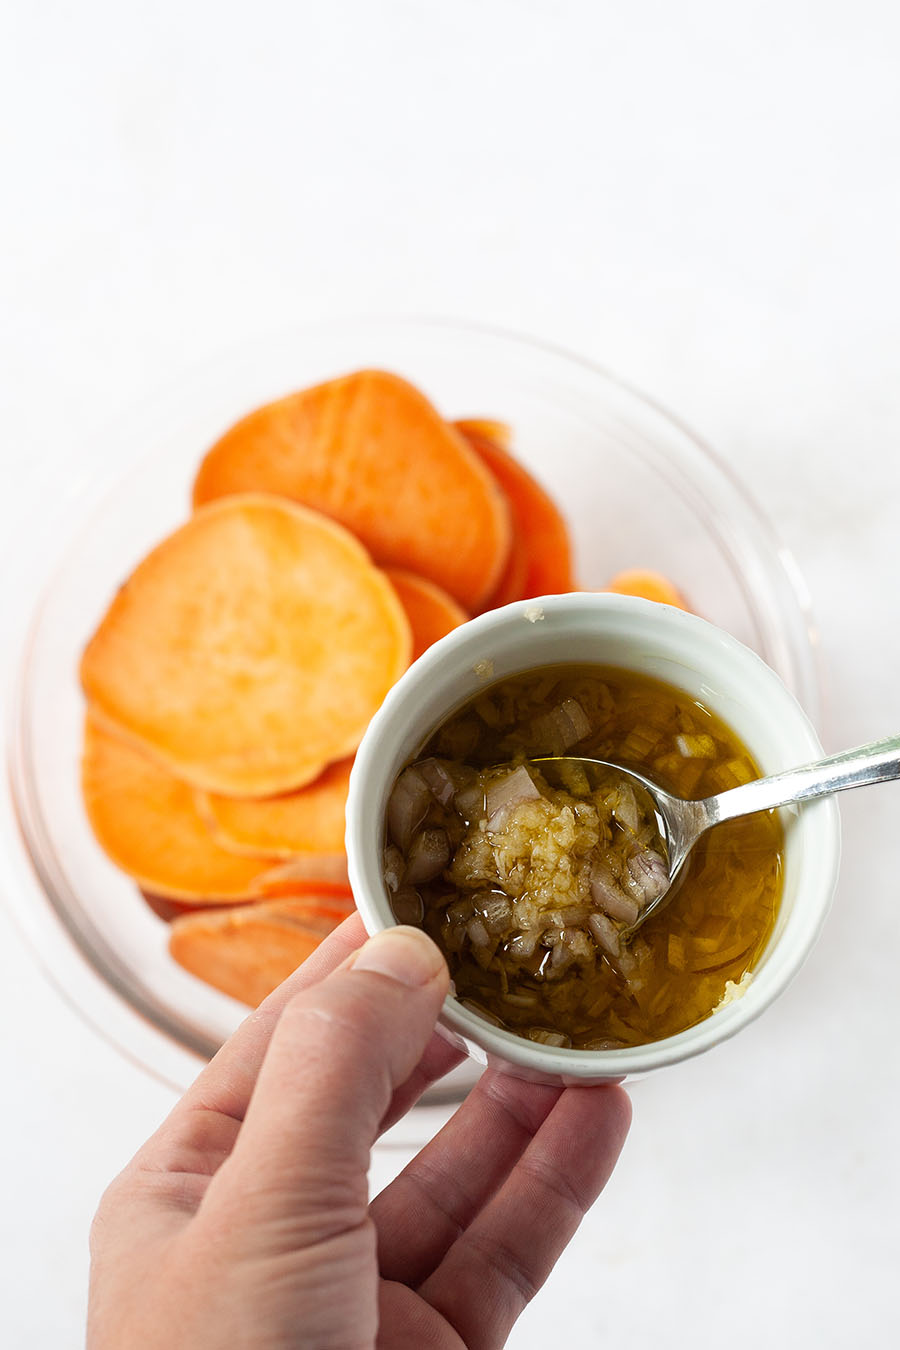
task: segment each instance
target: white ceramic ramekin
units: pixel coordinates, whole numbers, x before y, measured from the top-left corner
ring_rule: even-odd
[[[516,672],[568,662],[613,665],[656,676],[702,700],[737,732],[766,774],[814,760],[824,753],[804,712],[771,669],[734,638],[693,615],[642,600],[606,594],[575,593],[513,604],[468,622],[429,649],[398,682],[371,723],[356,756],[350,782],[346,835],[350,880],[358,908],[370,934],[395,924],[382,874],[385,808],[394,777],[447,715],[485,685]],[[827,913],[836,880],[840,849],[839,813],[833,797],[784,812],[787,831],[783,899],[774,932],[745,992],[701,1023],[677,1035],[639,1047],[606,1051],[584,1051],[543,1046],[497,1028],[448,997],[441,1016],[441,1032],[477,1061],[497,1065],[517,1075],[545,1082],[597,1083],[659,1068],[701,1053],[729,1038],[760,1014],[782,992],[808,955]]]

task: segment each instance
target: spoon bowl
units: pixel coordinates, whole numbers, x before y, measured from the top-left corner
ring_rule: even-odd
[[[669,896],[693,845],[710,824],[703,824],[705,802],[678,798],[641,773],[612,762],[587,757],[553,756],[536,758],[531,761],[550,780],[557,778],[556,770],[575,765],[583,770],[592,789],[610,784],[610,780],[621,779],[630,786],[646,819],[656,821],[656,837],[649,842],[647,854],[663,861],[664,868],[655,867],[652,879],[657,883],[633,923],[624,924],[620,930],[622,937],[628,937],[638,930]]]

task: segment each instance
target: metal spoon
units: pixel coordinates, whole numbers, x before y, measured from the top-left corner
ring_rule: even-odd
[[[825,758],[820,761],[751,782],[701,800],[685,800],[672,795],[644,775],[610,762],[578,756],[541,757],[533,760],[545,773],[555,765],[578,765],[596,782],[598,768],[608,781],[610,770],[622,777],[636,790],[639,799],[654,812],[668,870],[668,884],[658,895],[647,903],[635,922],[622,932],[624,936],[635,932],[664,901],[694,844],[712,827],[724,821],[874,783],[900,778],[900,736],[895,736]]]

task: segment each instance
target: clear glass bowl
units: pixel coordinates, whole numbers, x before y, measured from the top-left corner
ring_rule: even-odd
[[[571,527],[582,586],[600,589],[613,573],[632,565],[655,568],[677,581],[696,610],[752,647],[773,667],[815,720],[817,683],[808,616],[792,563],[743,488],[707,447],[661,408],[595,366],[564,352],[512,335],[452,323],[412,321],[357,321],[320,324],[219,359],[150,401],[108,432],[100,452],[111,469],[106,482],[67,507],[71,537],[55,544],[56,568],[41,596],[27,597],[30,619],[10,700],[9,755],[11,800],[6,807],[7,860],[15,873],[5,888],[35,953],[79,1012],[129,1056],[178,1089],[185,1086],[247,1011],[181,969],[167,955],[167,928],[95,844],[82,809],[78,770],[84,705],[76,677],[80,652],[117,586],[150,547],[187,516],[191,480],[203,452],[229,424],[257,404],[311,383],[367,365],[394,369],[422,387],[447,417],[483,416],[501,419],[514,426],[516,454],[555,495]],[[476,1072],[471,1067],[429,1094],[432,1103],[458,1095]]]

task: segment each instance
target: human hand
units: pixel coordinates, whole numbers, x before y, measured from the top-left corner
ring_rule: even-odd
[[[297,1347],[413,1347],[417,1350],[490,1350],[503,1345],[514,1322],[545,1279],[612,1171],[631,1119],[628,1099],[619,1087],[559,1089],[536,1085],[488,1070],[446,1126],[369,1206],[366,1186],[370,1149],[380,1132],[404,1114],[425,1088],[461,1058],[433,1030],[450,979],[440,952],[419,929],[397,928],[366,942],[361,922],[354,915],[243,1024],[103,1196],[91,1233],[92,1269],[88,1324],[88,1350],[293,1350]]]

